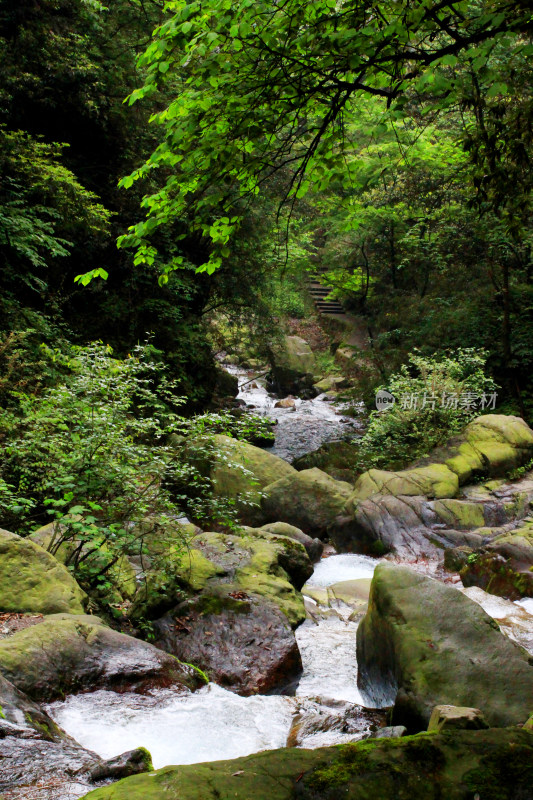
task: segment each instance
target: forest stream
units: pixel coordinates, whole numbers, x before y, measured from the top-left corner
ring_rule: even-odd
[[[264,750],[292,746],[312,748],[365,738],[384,723],[385,712],[366,707],[357,685],[356,630],[364,613],[369,583],[379,559],[357,554],[338,554],[329,546],[302,591],[306,602],[307,619],[295,632],[304,667],[298,684],[289,688],[286,694],[240,696],[213,683],[191,694],[175,689],[154,689],[144,694],[103,690],[69,696],[65,701],[52,703],[46,708],[54,720],[81,744],[105,759],[142,745],[150,751],[155,769],[172,764],[189,764],[235,758]],[[270,451],[289,460],[354,430],[353,421],[341,415],[343,410],[320,398],[304,401],[297,399],[294,408],[274,408],[275,398],[269,395],[259,379],[250,380],[248,373],[232,368],[241,383],[239,395],[253,411],[276,419],[276,442]],[[499,622],[503,631],[533,653],[533,600],[516,603],[495,597],[475,588],[465,590],[457,585]],[[421,563],[413,566],[420,571],[435,573],[435,564]]]

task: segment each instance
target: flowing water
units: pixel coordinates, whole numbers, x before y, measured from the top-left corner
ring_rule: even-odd
[[[353,609],[339,601],[337,609],[323,607],[324,615],[315,621],[308,620],[296,631],[304,668],[295,698],[277,695],[241,697],[213,684],[194,693],[181,694],[170,689],[152,691],[144,695],[129,693],[120,694],[104,690],[72,696],[66,700],[49,705],[47,710],[58,724],[84,746],[106,758],[139,746],[148,747],[156,768],[169,764],[184,764],[240,757],[261,750],[285,746],[295,717],[305,720],[305,730],[299,744],[309,747],[358,738],[369,729],[363,711],[347,721],[347,705],[362,702],[357,687],[355,644],[357,623],[347,619]],[[329,556],[318,565],[307,587],[327,587],[340,581],[370,578],[378,560],[356,555]]]
[[[139,746],[149,748],[156,768],[171,764],[186,764],[234,758],[267,749],[289,746],[315,747],[360,739],[384,721],[383,712],[364,708],[357,684],[356,631],[365,607],[369,583],[378,560],[362,555],[329,555],[320,561],[303,591],[309,618],[295,631],[302,658],[303,672],[293,697],[276,695],[241,697],[213,684],[192,693],[168,689],[151,691],[144,695],[101,691],[73,696],[48,706],[48,711],[58,724],[84,746],[106,759]],[[250,374],[232,367],[240,382],[239,396],[255,412],[276,420],[276,444],[269,450],[289,460],[318,448],[323,442],[357,434],[358,425],[341,414],[331,403],[320,398],[304,401],[297,399],[295,408],[277,409],[259,378],[245,384]],[[533,599],[513,603],[475,589],[456,586],[498,621],[503,632],[533,653]],[[431,575],[431,565],[417,565]]]
[[[343,414],[346,409],[346,404],[330,402],[325,394],[309,400],[294,398],[295,406],[290,408],[275,408],[277,398],[269,395],[265,386],[265,377],[250,377],[251,373],[239,367],[226,366],[227,370],[238,378],[239,384],[238,398],[244,402],[252,413],[266,417],[276,423],[275,431],[276,440],[273,446],[266,449],[270,452],[290,462],[296,458],[318,449],[323,443],[340,439],[354,438],[361,435],[362,427],[361,423]]]

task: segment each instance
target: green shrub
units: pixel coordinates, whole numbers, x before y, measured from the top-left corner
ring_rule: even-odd
[[[395,404],[385,410],[372,412],[367,430],[360,441],[359,468],[365,470],[372,467],[398,469],[417,459],[428,455],[432,449],[442,444],[453,434],[462,429],[469,420],[481,413],[486,413],[496,390],[495,382],[484,373],[487,355],[484,351],[471,348],[457,350],[449,354],[436,354],[430,357],[424,357],[416,353],[410,354],[408,364],[391,376],[387,387],[378,387],[387,390],[396,398]]]
[[[172,433],[195,440],[195,458],[210,456],[213,429],[222,424],[222,416],[185,419],[176,412],[183,400],[175,395],[175,386],[167,378],[165,367],[155,362],[150,345],[139,347],[123,361],[113,358],[109,348],[98,342],[86,348],[74,348],[69,356],[59,355],[64,373],[59,384],[39,394],[18,394],[18,407],[0,411],[0,442],[3,448],[0,469],[0,526],[25,534],[51,519],[56,525],[47,549],[61,556],[87,591],[95,590],[100,598],[110,591],[113,573],[119,570],[125,556],[143,555],[147,538],[155,532],[167,531],[173,553],[187,545],[184,527],[175,522],[186,513],[224,528],[233,525],[236,514],[233,504],[213,495],[210,480],[170,442]],[[186,488],[180,496],[173,495],[170,486],[178,484]],[[232,434],[247,433],[243,423],[235,423]]]

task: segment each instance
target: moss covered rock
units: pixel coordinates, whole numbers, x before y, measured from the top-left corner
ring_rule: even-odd
[[[533,780],[533,736],[525,730],[503,730],[455,731],[445,734],[422,734],[394,739],[374,739],[347,745],[311,750],[293,748],[264,752],[235,760],[176,767],[166,767],[151,775],[131,777],[111,786],[98,789],[86,796],[88,800],[203,800],[371,800],[472,800],[477,795],[484,800],[531,800]]]
[[[446,523],[449,527],[461,530],[464,529],[474,529],[483,527],[485,523],[484,507],[483,504],[453,499],[444,499],[442,500],[436,500],[433,504],[433,508],[439,519]]]
[[[362,474],[356,482],[353,496],[355,500],[363,500],[373,495],[422,496],[439,499],[457,497],[459,487],[478,475],[499,476],[527,462],[533,454],[533,432],[520,417],[501,415],[484,415],[471,422],[460,436],[455,437],[412,468],[395,472],[372,469]]]
[[[284,337],[278,346],[274,348],[274,366],[278,368],[284,368],[292,371],[299,375],[303,375],[314,372],[316,368],[315,357],[309,345],[305,340],[298,336],[294,335]]]
[[[494,621],[480,606],[455,589],[403,567],[382,563],[376,568],[371,587],[369,609],[357,631],[357,648],[360,687],[371,703],[394,704],[393,719],[395,724],[404,724],[411,732],[427,728],[433,706],[452,705],[481,708],[491,727],[524,724],[533,706],[533,668],[526,652],[503,635]]]
[[[465,586],[477,586],[488,592],[514,600],[524,597],[533,597],[533,521],[526,519],[519,528],[505,532],[495,537],[486,545],[473,553],[461,570],[461,577]]]
[[[309,535],[324,537],[336,518],[340,514],[351,494],[353,488],[350,484],[335,480],[317,468],[313,468],[282,477],[266,487],[261,503],[263,513],[269,520],[286,522],[299,528]]]
[[[334,441],[324,443],[317,449],[298,458],[291,463],[298,471],[315,467],[322,470],[336,480],[345,481],[352,483],[355,479],[355,466],[357,462],[359,448],[356,441]]]
[[[0,611],[21,611],[47,614],[64,612],[69,613],[83,613],[86,596],[67,569],[52,556],[37,544],[0,528]]]
[[[20,631],[0,642],[0,672],[18,688],[34,700],[48,700],[84,689],[115,686],[127,687],[146,681],[156,684],[174,683],[192,686],[196,685],[197,677],[192,670],[152,645],[106,627],[99,618],[86,615],[73,615],[59,614],[45,617],[41,623]]]
[[[209,594],[220,585],[226,593],[243,591],[260,597],[267,603],[277,606],[285,615],[294,628],[306,618],[303,602],[299,589],[312,572],[312,565],[303,545],[287,537],[280,536],[261,529],[244,528],[238,533],[227,534],[204,531],[193,540],[193,549],[210,563],[213,574],[202,586],[202,591]]]
[[[296,473],[293,467],[284,460],[253,445],[222,435],[216,435],[214,439],[215,443],[211,473],[215,494],[222,497],[226,497],[241,503],[242,518],[254,521],[257,517],[257,512],[242,502],[245,495],[247,501],[259,503],[261,490],[273,482]]]
[[[260,529],[273,534],[286,537],[299,542],[304,546],[312,562],[318,561],[323,552],[324,546],[322,542],[317,538],[312,538],[296,527],[287,523],[281,522],[271,522],[261,527]]]
[[[316,370],[315,357],[308,343],[299,336],[286,336],[274,346],[271,355],[272,368],[269,374],[267,386],[268,389],[282,395],[290,394],[302,397],[316,396],[316,390],[312,387],[315,380],[313,374]]]
[[[299,589],[312,572],[312,564],[303,545],[293,539],[263,530],[244,528],[241,532],[229,534],[206,532],[198,534],[192,542],[193,548],[212,565],[213,574],[206,579],[198,593],[175,606],[154,623],[157,645],[183,660],[196,664],[208,673],[212,679],[243,694],[266,691],[283,686],[300,673],[301,661],[293,631],[305,618],[305,606]]]
[[[455,497],[459,489],[458,477],[445,464],[430,464],[426,466],[395,472],[373,469],[363,473],[355,483],[352,500],[363,500],[377,494],[381,495],[408,496],[424,496],[430,498],[448,498]]]

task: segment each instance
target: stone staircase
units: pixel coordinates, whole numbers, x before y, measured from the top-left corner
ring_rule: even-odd
[[[315,277],[308,282],[308,288],[317,310],[321,314],[332,314],[337,315],[346,314],[345,310],[339,301],[335,299],[329,299],[328,296],[332,290],[330,287],[323,286]]]

